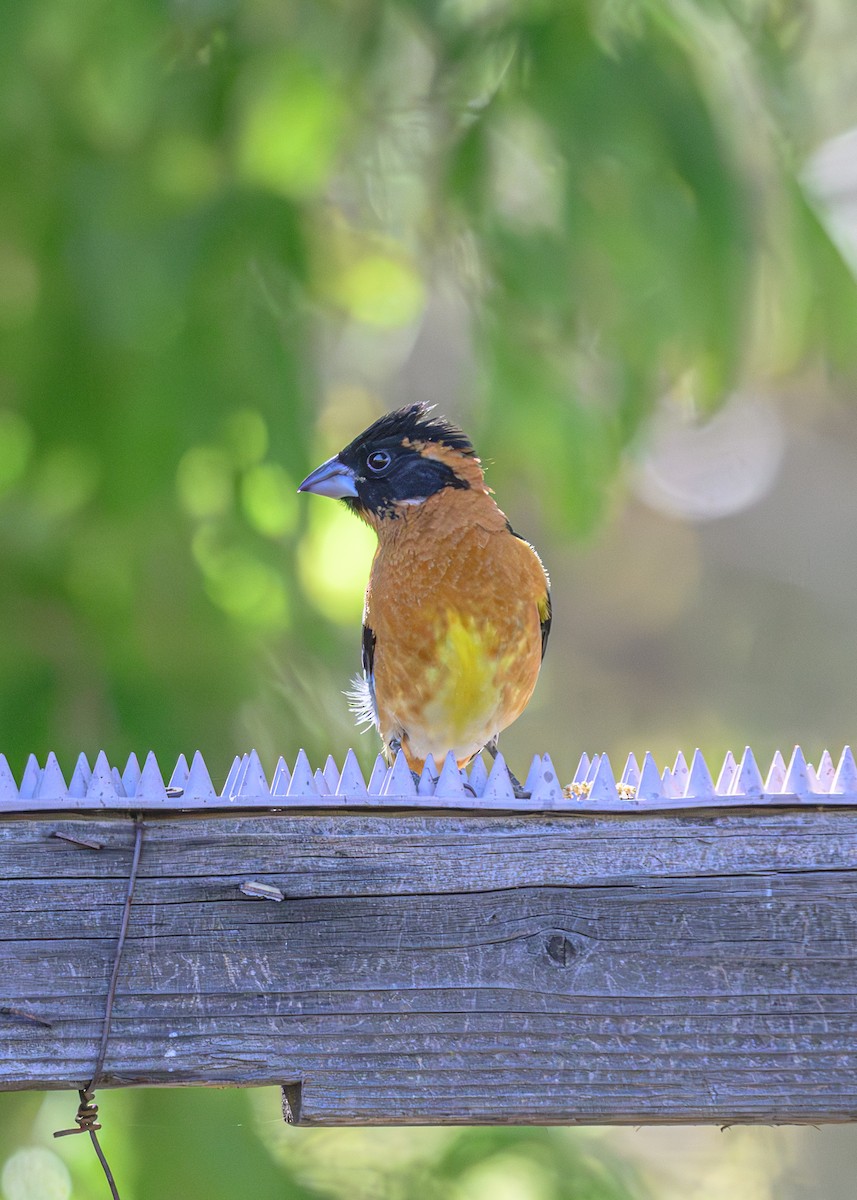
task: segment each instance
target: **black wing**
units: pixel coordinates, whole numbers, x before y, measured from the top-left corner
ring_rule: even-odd
[[[544,659],[551,627],[552,619],[552,607],[549,589],[546,594],[543,613],[540,605],[541,621],[541,633],[542,659]]]
[[[540,615],[541,631],[541,658],[544,659],[552,621],[552,606],[549,586],[543,600],[538,606]],[[507,518],[506,528],[513,536],[527,545],[541,564],[534,547],[515,531]]]
[[[351,688],[346,694],[349,700],[349,706],[358,724],[378,724],[374,685],[374,653],[376,640],[374,631],[364,623],[362,633],[362,675],[355,678]]]
[[[368,625],[364,624],[362,628],[362,666],[365,678],[370,681],[373,675],[374,661],[374,654],[376,642],[376,637],[374,632]]]

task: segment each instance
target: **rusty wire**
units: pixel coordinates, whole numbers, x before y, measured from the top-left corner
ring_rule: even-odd
[[[76,1128],[56,1131],[53,1137],[61,1137],[83,1133],[88,1134],[105,1175],[114,1200],[121,1200],[115,1180],[96,1133],[103,1127],[98,1121],[98,1105],[94,1103],[95,1090],[102,1073],[109,1039],[112,1014],[118,981],[121,960],[130,920],[131,908],[142,848],[143,832],[143,816],[139,813],[134,816],[135,836],[132,860],[128,880],[118,941],[108,988],[101,1039],[92,1076],[87,1086],[79,1091],[79,1105],[75,1118]]]

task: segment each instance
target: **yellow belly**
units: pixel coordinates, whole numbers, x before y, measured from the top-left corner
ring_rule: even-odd
[[[410,657],[411,676],[397,679],[380,664],[379,694],[386,701],[378,707],[384,741],[400,740],[413,767],[419,770],[429,753],[439,765],[451,749],[460,765],[469,761],[484,745],[517,717],[532,693],[538,671],[538,657],[532,649],[538,621],[529,622],[530,628],[516,628],[513,638],[503,637],[495,625],[449,610],[436,622],[434,637],[428,639],[427,654]]]

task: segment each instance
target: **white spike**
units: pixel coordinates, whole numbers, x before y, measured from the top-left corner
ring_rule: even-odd
[[[664,798],[674,799],[681,797],[677,783],[674,779],[670,768],[666,766],[661,775],[661,784],[662,794]]]
[[[324,780],[327,786],[327,793],[331,795],[336,794],[340,775],[339,770],[332,756],[328,755],[323,771]]]
[[[150,751],[146,757],[136,789],[135,798],[163,802],[167,800],[166,792],[163,779],[154,752]]]
[[[319,767],[314,771],[314,780],[317,790],[319,796],[329,796],[331,793],[327,781],[323,772]]]
[[[81,798],[85,797],[92,773],[86,754],[81,753],[78,757],[69,785],[69,798]]]
[[[730,785],[730,794],[738,796],[759,797],[763,791],[763,781],[752,751],[748,745],[745,750]]]
[[[530,795],[537,789],[542,772],[542,759],[540,755],[534,755],[525,781],[523,785],[523,790]]]
[[[764,787],[764,791],[769,795],[780,794],[784,791],[784,785],[786,774],[786,765],[779,750],[774,754]]]
[[[180,753],[169,781],[168,787],[184,790],[186,786],[189,773],[189,767],[184,753]]]
[[[35,795],[38,788],[41,772],[38,762],[34,755],[30,754],[27,761],[22,778],[19,794],[22,799],[31,799]]]
[[[104,803],[114,801],[118,798],[114,787],[112,771],[104,751],[102,749],[97,757],[86,793],[86,798],[98,800]]]
[[[474,758],[471,767],[468,782],[476,797],[482,796],[488,777],[488,772],[481,754]]]
[[[621,778],[620,783],[626,787],[631,788],[637,788],[640,778],[640,770],[635,756],[632,751],[627,757]]]
[[[239,756],[235,756],[224,783],[221,795],[222,798],[228,800],[232,798],[242,767],[242,760]]]
[[[672,771],[673,787],[675,796],[680,797],[685,795],[689,773],[688,766],[683,752],[679,749]]]
[[[285,797],[288,793],[288,789],[291,777],[289,770],[284,758],[280,756],[277,763],[271,785],[271,793],[272,797],[279,798]]]
[[[845,746],[842,753],[831,788],[831,794],[852,794],[857,793],[857,767],[850,746]]]
[[[238,800],[254,799],[267,801],[270,794],[270,787],[261,764],[257,751],[253,748],[248,756],[246,767],[242,772],[237,790],[233,797]]]
[[[369,796],[381,794],[380,793],[387,775],[387,767],[383,757],[379,754],[376,758],[367,787]]]
[[[67,795],[67,786],[54,752],[49,752],[44,769],[35,794],[38,799],[65,799]]]
[[[737,769],[737,764],[731,751],[728,751],[725,757],[723,765],[715,787],[716,794],[721,795],[725,795],[729,794],[731,783]]]
[[[141,773],[140,767],[136,754],[132,751],[128,758],[125,769],[122,775],[122,781],[125,794],[128,797],[133,797],[136,793]]]
[[[0,803],[18,798],[19,794],[17,785],[5,755],[0,752]]]
[[[791,757],[783,785],[783,793],[796,795],[801,798],[810,796],[811,788],[808,765],[800,747],[796,745]]]
[[[450,750],[447,755],[435,789],[435,795],[439,798],[455,798],[464,796],[468,794],[463,785],[455,757]]]
[[[595,777],[600,763],[600,754],[594,754],[590,762],[584,783],[585,782],[591,784]]]
[[[121,775],[117,767],[113,765],[112,770],[112,774],[114,789],[118,797],[126,797],[127,794],[125,790]]]
[[[233,781],[231,792],[230,799],[235,799],[239,794],[242,788],[249,766],[249,754],[244,753],[240,760],[238,768]]]
[[[828,750],[825,749],[823,753],[816,772],[818,781],[818,791],[826,794],[830,791],[835,775],[835,767]]]
[[[382,791],[383,795],[398,797],[412,797],[417,795],[416,786],[404,752],[401,748],[397,753],[393,763],[385,779]]]
[[[689,772],[685,794],[689,798],[709,799],[714,797],[715,791],[713,780],[701,751],[697,748],[694,753]]]
[[[433,757],[430,753],[425,760],[424,765],[417,788],[418,795],[423,796],[430,796],[434,795],[440,773]]]
[[[312,769],[305,751],[301,748],[296,758],[287,793],[289,797],[308,798],[317,796],[317,790]]]
[[[544,808],[553,807],[556,802],[563,799],[563,793],[556,770],[549,755],[545,754],[542,758],[541,772],[535,788],[531,793],[531,800],[538,803]]]
[[[350,747],[344,760],[343,769],[337,784],[335,795],[348,799],[365,798],[368,794],[367,786],[354,751]]]
[[[592,801],[604,801],[615,802],[618,798],[616,783],[611,768],[608,756],[605,754],[600,757],[597,770],[590,787],[588,799]]]
[[[515,792],[502,753],[498,752],[488,776],[481,798],[484,803],[490,806],[490,801],[506,801],[515,799]]]
[[[200,751],[197,750],[194,754],[184,789],[183,799],[206,802],[215,800],[217,797],[207,768]]]
[[[582,784],[587,781],[590,764],[589,756],[585,752],[582,753],[576,770],[572,780],[573,784]]]
[[[641,770],[639,783],[637,787],[637,797],[642,800],[652,800],[664,798],[661,777],[656,764],[650,752],[646,752]]]

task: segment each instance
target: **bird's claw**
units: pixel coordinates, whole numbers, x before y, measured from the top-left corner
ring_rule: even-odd
[[[507,770],[512,787],[515,799],[531,799],[531,792],[527,791],[512,771],[507,768]]]

